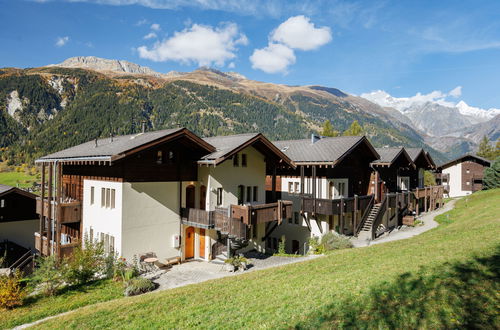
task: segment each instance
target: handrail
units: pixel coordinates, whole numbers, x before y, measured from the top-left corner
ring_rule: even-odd
[[[372,224],[372,239],[375,239],[376,233],[378,227],[382,222],[383,215],[386,213],[388,200],[386,194],[383,199],[382,201]]]
[[[355,235],[357,236],[363,227],[374,204],[374,195],[371,195],[370,201],[369,202],[364,212],[358,225],[355,229]]]
[[[25,260],[26,259],[30,259],[28,258],[32,256],[32,252],[31,249],[24,254],[12,264],[9,268],[12,270],[16,269],[21,267]]]

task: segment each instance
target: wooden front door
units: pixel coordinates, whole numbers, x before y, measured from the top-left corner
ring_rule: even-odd
[[[194,227],[188,227],[186,230],[185,249],[185,259],[194,258],[194,250],[195,236],[195,232]]]
[[[206,186],[202,185],[200,188],[200,207],[198,207],[202,210],[205,210],[206,208]]]
[[[186,208],[195,208],[195,188],[193,185],[189,185],[191,186],[186,187]]]
[[[200,229],[199,238],[199,254],[200,258],[205,258],[205,229]]]

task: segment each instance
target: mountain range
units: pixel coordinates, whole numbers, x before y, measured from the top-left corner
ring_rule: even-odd
[[[467,149],[474,148],[477,134],[496,134],[497,127],[492,120],[477,119],[471,127],[474,116],[464,116],[452,125],[465,129],[468,124],[469,133],[456,136],[450,135],[446,144],[436,138],[439,127],[425,122],[425,112],[440,112],[433,103],[411,109],[372,102],[369,98],[352,95],[335,88],[320,86],[291,86],[254,81],[234,72],[223,72],[210,68],[203,68],[190,72],[157,73],[149,68],[125,61],[102,59],[95,57],[73,57],[59,64],[27,69],[9,68],[0,69],[0,143],[2,157],[12,162],[29,162],[41,155],[99,137],[138,132],[144,122],[149,130],[184,126],[203,136],[208,136],[259,131],[276,140],[308,137],[311,132],[318,132],[325,121],[329,119],[337,130],[344,131],[355,119],[363,126],[365,134],[378,146],[392,146],[427,147],[438,162],[444,161]],[[454,109],[446,109],[443,115],[452,118]],[[456,132],[450,128],[450,134]]]

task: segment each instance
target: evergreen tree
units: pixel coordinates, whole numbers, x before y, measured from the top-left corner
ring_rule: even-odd
[[[483,189],[491,189],[500,188],[500,156],[496,158],[491,167],[489,167],[484,170],[483,183]]]
[[[497,157],[500,157],[500,139],[498,139],[496,143],[494,154],[496,160]]]
[[[490,142],[486,135],[484,136],[479,145],[477,153],[478,156],[488,159],[494,159],[495,154],[495,150],[493,148],[490,144]]]
[[[350,126],[343,134],[345,136],[359,136],[363,135],[363,129],[356,119],[354,120]]]
[[[321,133],[322,136],[329,137],[335,137],[339,136],[339,131],[338,131],[334,129],[332,124],[331,124],[330,120],[326,120],[323,125]]]

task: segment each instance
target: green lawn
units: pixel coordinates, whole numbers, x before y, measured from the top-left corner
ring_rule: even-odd
[[[301,263],[249,273],[161,292],[86,307],[76,312],[41,324],[41,328],[180,328],[196,327],[202,328],[308,328],[331,327],[374,328],[451,328],[468,327],[499,328],[500,290],[499,280],[500,276],[500,189],[476,194],[457,202],[456,209],[438,219],[442,223],[439,227],[414,238],[361,248],[338,251],[325,257]]]
[[[32,176],[23,172],[9,171],[11,172],[0,172],[0,184],[3,184],[16,187],[17,187],[19,183],[19,187],[24,188],[32,187],[33,182],[36,182],[37,180],[36,176]]]
[[[0,329],[7,329],[19,325],[32,322],[50,316],[55,315],[84,306],[121,297],[123,296],[123,288],[122,283],[118,283],[107,280],[93,282],[91,285],[63,290],[59,295],[52,297],[45,297],[39,296],[27,298],[24,306],[11,310],[0,310]]]

